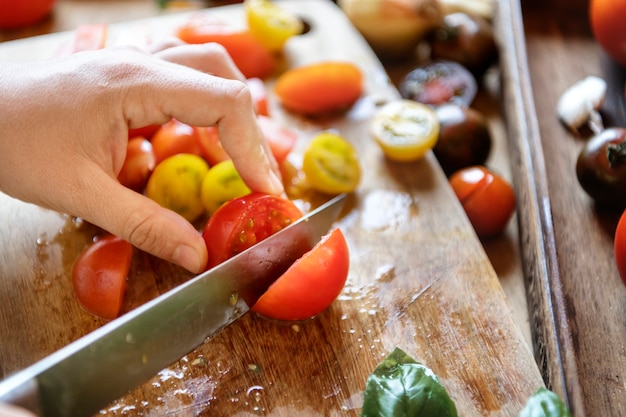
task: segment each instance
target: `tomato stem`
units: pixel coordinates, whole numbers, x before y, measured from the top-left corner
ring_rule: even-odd
[[[607,145],[606,151],[610,169],[611,168],[616,168],[621,165],[626,164],[626,140],[625,140],[618,144],[611,143]]]

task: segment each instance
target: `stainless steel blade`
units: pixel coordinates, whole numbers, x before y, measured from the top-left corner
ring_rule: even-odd
[[[192,350],[225,327],[244,315],[274,280],[327,233],[343,207],[345,195],[340,195],[308,214],[291,225],[229,260],[109,323],[20,372],[0,382],[0,401],[20,405],[46,417],[73,417],[92,416],[115,399],[119,398]]]

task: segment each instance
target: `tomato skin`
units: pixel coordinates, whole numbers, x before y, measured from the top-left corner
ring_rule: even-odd
[[[623,19],[626,15],[626,2],[619,0],[591,0],[589,3],[589,17],[591,26],[595,39],[610,57],[622,66],[626,66],[626,26]]]
[[[302,216],[302,212],[291,200],[271,195],[256,192],[231,200],[220,207],[209,219],[203,231],[203,235],[208,251],[208,261],[207,268],[213,267],[248,248],[292,223]]]
[[[626,284],[626,211],[624,211],[621,216],[617,225],[614,237],[614,257],[617,269],[620,276],[625,286]]]
[[[91,313],[104,319],[111,320],[117,317],[121,310],[123,298],[126,287],[126,281],[129,271],[134,249],[131,244],[115,236],[109,235],[91,244],[81,253],[75,262],[72,272],[72,281],[75,295],[82,306]]]
[[[257,120],[258,125],[264,137],[267,142],[274,157],[278,163],[280,163],[285,160],[293,148],[298,138],[297,134],[285,126],[282,125],[276,120],[266,116],[258,115]]]
[[[288,270],[276,280],[251,308],[251,310],[269,318],[288,321],[309,319],[319,314],[332,304],[342,290],[348,277],[350,259],[348,246],[341,229],[337,228],[322,238],[320,242],[310,251],[294,262]]]
[[[472,166],[458,171],[451,176],[449,180],[451,186],[461,203],[473,227],[480,238],[487,238],[495,236],[503,231],[515,210],[515,194],[511,185],[499,175],[481,166]]]
[[[195,127],[201,155],[211,166],[230,159],[230,157],[223,147],[218,131],[216,126],[210,126],[208,127]]]
[[[123,185],[137,192],[142,192],[146,185],[149,177],[156,165],[156,158],[153,151],[152,143],[143,137],[136,137],[129,140],[127,146],[127,151],[124,163],[118,175],[118,181]]]
[[[253,34],[270,50],[276,52],[280,52],[288,39],[293,36],[301,33],[304,28],[303,22],[294,14],[279,6],[271,0],[246,0],[243,2],[248,26]]]
[[[161,126],[161,128],[155,132],[151,140],[152,145],[157,164],[169,157],[174,155],[183,153],[187,154],[202,155],[202,149],[200,145],[200,140],[196,128],[172,118],[170,121]]]
[[[344,111],[350,108],[363,93],[363,74],[356,65],[349,62],[331,61],[320,62],[290,69],[285,72],[277,79],[274,90],[284,108],[291,111],[308,115],[317,115]]]
[[[201,199],[208,213],[211,215],[224,203],[235,198],[251,193],[251,189],[247,186],[235,168],[232,160],[226,160],[210,167],[202,182]]]
[[[130,128],[128,132],[128,138],[131,139],[140,136],[146,139],[150,140],[155,133],[161,128],[161,125],[152,125],[136,128]]]
[[[0,13],[0,28],[5,29],[15,29],[25,27],[34,24],[43,19],[50,14],[54,7],[56,0],[0,0],[0,9],[3,13]]]

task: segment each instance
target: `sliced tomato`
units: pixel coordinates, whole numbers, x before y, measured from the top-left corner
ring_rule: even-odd
[[[277,162],[281,162],[286,159],[286,158],[293,148],[298,138],[297,134],[293,131],[280,123],[275,119],[266,116],[258,115],[257,120],[258,124],[264,137],[268,143],[272,153]]]
[[[332,304],[342,290],[348,277],[349,267],[349,250],[343,233],[337,228],[327,235],[310,251],[305,254],[299,259],[280,277],[275,281],[253,306],[251,310],[270,318],[281,320],[306,320],[319,314]]]
[[[120,313],[126,286],[126,282],[134,250],[131,244],[117,237],[110,235],[100,239],[86,248],[77,259],[72,270],[72,279],[74,292],[80,304],[89,312],[104,319],[110,320],[116,318]]]
[[[208,263],[207,268],[213,267],[257,243],[287,226],[302,216],[302,212],[291,200],[271,195],[255,192],[229,201],[221,206],[209,219],[203,231],[203,235],[208,251]]]
[[[208,161],[210,165],[215,165],[219,163],[230,159],[230,156],[226,152],[222,145],[216,125],[208,127],[195,127],[198,137],[199,144],[201,151],[201,155]]]
[[[121,184],[129,188],[138,192],[142,192],[146,185],[149,177],[156,165],[156,160],[151,142],[142,137],[134,137],[128,141],[126,157],[123,165],[118,175],[118,179]]]
[[[264,79],[273,73],[275,66],[273,54],[247,29],[239,29],[213,18],[205,13],[194,13],[184,24],[177,29],[176,36],[185,42],[193,44],[214,42],[220,44],[225,48],[236,65],[246,78],[257,78]]]
[[[202,152],[199,136],[196,128],[172,118],[171,120],[163,125],[153,136],[151,140],[152,145],[157,164],[167,158],[176,154],[191,154],[201,156]]]

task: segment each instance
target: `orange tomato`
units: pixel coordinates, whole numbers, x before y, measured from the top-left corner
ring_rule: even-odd
[[[52,10],[57,0],[0,0],[0,28],[5,29],[14,29],[28,26],[36,23],[46,17]]]
[[[151,140],[152,145],[157,164],[163,160],[173,155],[183,153],[201,156],[202,152],[197,131],[194,127],[174,119],[172,119],[161,127],[153,136]]]
[[[288,70],[279,77],[275,85],[275,92],[284,107],[292,111],[305,114],[313,115],[346,110],[360,97],[363,91],[363,74],[357,66],[348,62],[324,61]]]
[[[589,14],[590,22],[594,36],[597,41],[610,57],[622,65],[626,67],[626,24],[623,23],[626,16],[626,2],[622,0],[591,0],[589,4]]]

